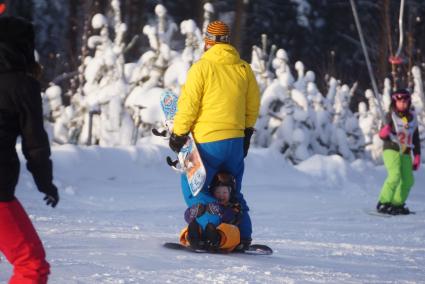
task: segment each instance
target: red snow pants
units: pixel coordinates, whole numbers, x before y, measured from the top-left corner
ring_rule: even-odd
[[[50,266],[45,257],[45,252],[42,244],[27,214],[17,199],[10,202],[0,202],[0,250],[14,267],[13,274],[8,284],[43,284],[47,283],[48,275],[50,271]]]

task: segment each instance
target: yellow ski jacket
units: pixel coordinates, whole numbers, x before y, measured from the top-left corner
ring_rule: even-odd
[[[244,137],[244,129],[255,125],[259,110],[260,98],[259,89],[253,72],[249,64],[241,59],[236,49],[229,44],[216,44],[203,54],[202,58],[191,67],[188,73],[186,82],[181,91],[177,106],[177,112],[174,119],[174,127],[173,132],[177,135],[182,135],[192,132],[194,138],[197,143],[203,143],[239,137]]]

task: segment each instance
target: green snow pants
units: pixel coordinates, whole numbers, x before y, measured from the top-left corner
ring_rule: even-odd
[[[414,183],[414,179],[412,165],[412,159],[410,154],[402,154],[398,151],[388,149],[383,151],[383,158],[384,164],[387,170],[387,177],[384,183],[378,200],[382,203],[390,203],[391,205],[398,206],[403,205],[408,197],[410,190]]]

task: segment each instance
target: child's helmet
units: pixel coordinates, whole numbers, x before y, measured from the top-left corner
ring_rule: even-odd
[[[394,108],[395,108],[395,101],[398,100],[406,100],[408,103],[408,109],[410,108],[411,104],[411,94],[409,90],[407,89],[397,89],[397,90],[391,93],[391,107]]]
[[[226,186],[230,187],[231,191],[234,191],[236,187],[236,182],[234,177],[230,174],[222,171],[223,172],[218,172],[214,177],[209,187],[211,191],[212,190],[218,186]]]

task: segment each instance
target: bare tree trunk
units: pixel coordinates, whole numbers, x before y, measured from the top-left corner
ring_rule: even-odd
[[[7,5],[6,15],[12,15],[21,17],[26,19],[30,21],[32,21],[33,17],[33,6],[32,1],[24,0],[6,0],[6,7]]]
[[[107,12],[109,5],[109,0],[94,0],[94,3],[92,11],[92,16],[97,13],[107,14],[105,13]]]
[[[242,42],[243,44],[243,39],[245,28],[244,30],[246,18],[246,1],[244,0],[237,0],[236,3],[236,9],[235,22],[234,27],[232,33],[233,34],[232,39],[234,44],[238,50],[242,50],[243,49]]]
[[[142,31],[143,17],[146,1],[144,0],[127,0],[122,2],[124,5],[122,8],[123,22],[127,23],[126,42],[130,42],[135,35],[140,35]],[[126,55],[126,58],[130,60],[135,59],[140,56],[140,38],[129,51]]]
[[[84,16],[84,9],[85,5],[78,0],[77,6],[73,1],[69,1],[68,6],[69,12],[68,27],[69,27],[67,39],[68,52],[69,64],[69,69],[74,71],[77,67],[79,62],[78,63],[79,48],[81,43],[80,38],[82,33],[83,27],[81,23],[80,17]]]
[[[81,10],[79,15],[78,13],[76,20],[79,21],[83,20],[81,24],[81,28],[75,32],[75,39],[71,39],[70,45],[75,45],[71,48],[75,49],[74,59],[76,68],[72,70],[77,70],[77,74],[70,80],[69,96],[71,96],[78,92],[82,94],[82,87],[84,83],[84,79],[83,75],[84,69],[84,65],[83,63],[84,59],[88,54],[87,41],[91,34],[90,22],[93,16],[99,9],[96,5],[95,1],[87,1],[81,0]]]

